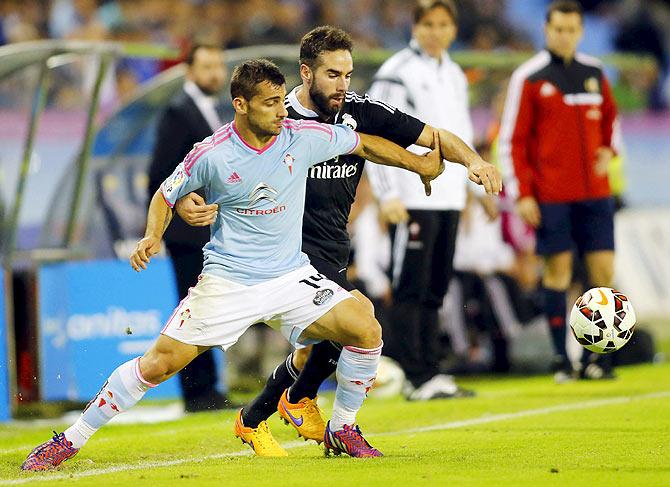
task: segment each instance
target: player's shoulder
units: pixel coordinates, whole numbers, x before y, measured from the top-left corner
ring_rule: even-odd
[[[604,64],[599,58],[584,53],[578,52],[575,55],[575,59],[580,63],[588,66],[597,68],[602,69]]]
[[[604,63],[599,59],[593,56],[588,55],[583,53],[577,52],[575,55],[575,59],[578,63],[582,65],[585,71],[585,75],[597,75],[604,76]]]
[[[419,56],[415,50],[410,47],[407,47],[394,54],[381,65],[376,74],[375,78],[391,77],[398,76],[403,72],[409,70],[410,66]]]
[[[199,142],[195,144],[187,156],[184,161],[186,169],[189,170],[197,164],[205,164],[214,157],[220,154],[227,148],[232,145],[232,140],[233,130],[232,123],[227,123],[218,129],[211,135]]]
[[[352,115],[367,116],[374,115],[379,110],[383,110],[392,114],[396,111],[395,107],[387,103],[373,97],[368,94],[361,95],[353,91],[347,91],[345,95],[345,104],[343,109],[343,113],[348,113]]]
[[[512,74],[511,80],[519,82],[529,78],[548,66],[551,62],[551,56],[548,51],[542,50],[531,57],[514,70]]]
[[[334,133],[334,126],[319,122],[315,120],[286,118],[282,123],[283,129],[288,137],[297,139],[302,138],[316,138],[332,140]]]

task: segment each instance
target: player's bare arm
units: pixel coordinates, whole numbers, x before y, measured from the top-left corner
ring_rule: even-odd
[[[424,179],[429,181],[439,176],[444,171],[444,164],[441,152],[440,134],[436,132],[431,135],[434,148],[431,152],[424,156],[418,155],[408,151],[400,146],[383,138],[366,134],[359,134],[361,138],[361,142],[353,153],[370,161],[384,165],[397,167],[409,170],[418,174]]]
[[[151,256],[157,254],[161,248],[161,240],[164,233],[169,225],[173,215],[172,210],[167,204],[159,188],[152,198],[148,212],[145,235],[137,244],[135,249],[130,258],[131,265],[135,271],[139,272],[145,268],[150,261]]]
[[[425,147],[434,148],[434,132],[439,132],[442,155],[446,160],[461,164],[468,169],[468,178],[475,183],[482,185],[488,194],[498,194],[502,188],[502,178],[498,169],[492,164],[484,160],[461,139],[453,133],[443,129],[437,129],[427,124],[415,144]]]

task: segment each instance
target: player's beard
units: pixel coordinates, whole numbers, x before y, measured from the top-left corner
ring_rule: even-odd
[[[318,88],[315,82],[310,86],[309,93],[310,97],[320,114],[324,115],[327,118],[332,118],[339,111],[340,107],[335,107],[330,104],[331,98]]]

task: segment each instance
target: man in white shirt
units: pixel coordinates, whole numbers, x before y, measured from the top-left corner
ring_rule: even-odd
[[[444,299],[453,270],[453,257],[460,213],[465,204],[467,189],[467,171],[462,165],[448,164],[440,179],[432,182],[432,195],[427,197],[421,184],[390,168],[368,165],[367,170],[374,193],[379,200],[382,217],[391,224],[396,225],[393,246],[393,318],[385,329],[385,353],[400,363],[413,387],[408,392],[408,399],[421,400],[468,394],[455,385],[453,378],[439,373],[438,311]],[[467,80],[461,68],[451,60],[447,51],[457,35],[457,10],[452,0],[430,1],[418,1],[415,10],[412,41],[409,46],[388,59],[377,72],[369,94],[436,127],[444,128],[458,136],[472,147],[473,131],[468,105]],[[409,149],[424,152],[424,148],[414,146]]]

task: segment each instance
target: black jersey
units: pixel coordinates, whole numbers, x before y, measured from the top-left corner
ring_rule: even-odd
[[[363,171],[365,160],[357,155],[344,155],[311,167],[308,174],[303,225],[303,238],[302,249],[307,255],[317,257],[342,268],[347,266],[350,249],[350,241],[347,229],[348,218]],[[424,129],[424,123],[382,102],[347,91],[343,106],[332,122],[344,124],[359,132],[383,137],[405,147],[413,144]],[[323,122],[316,113],[302,106],[297,99],[295,89],[287,96],[286,103],[289,118],[300,119],[311,119]]]

